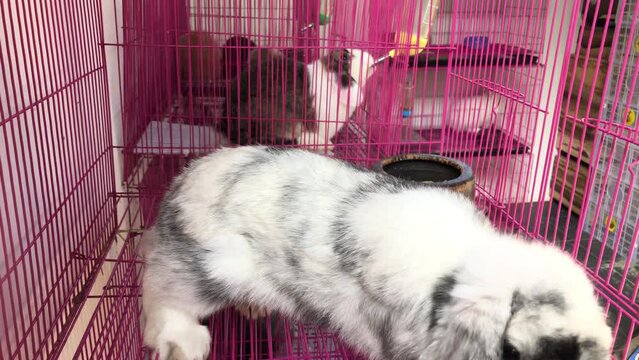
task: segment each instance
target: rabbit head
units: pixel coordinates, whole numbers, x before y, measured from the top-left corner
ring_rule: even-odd
[[[611,332],[594,295],[594,288],[582,269],[567,256],[555,249],[544,245],[524,243],[515,239],[509,239],[500,246],[491,250],[492,255],[479,254],[464,267],[441,281],[433,297],[438,309],[431,321],[432,341],[420,359],[564,360],[609,360],[612,340]]]
[[[350,52],[352,57],[350,71],[351,77],[355,79],[356,83],[363,89],[366,83],[366,82],[370,77],[373,73],[373,66],[375,59],[367,52],[362,50],[356,49],[352,49]]]
[[[373,72],[372,66],[374,62],[374,58],[368,53],[362,50],[356,49],[340,49],[331,50],[327,56],[322,59],[329,72],[339,74],[340,78],[339,82],[342,87],[349,87],[355,85],[363,88],[367,80],[369,79]]]

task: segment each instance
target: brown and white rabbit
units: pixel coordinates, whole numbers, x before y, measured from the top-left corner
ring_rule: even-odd
[[[238,304],[252,305],[325,326],[359,351],[376,360],[609,360],[612,336],[585,272],[568,255],[553,247],[498,232],[467,198],[452,192],[417,185],[306,151],[250,146],[218,151],[193,162],[173,183],[159,210],[158,220],[145,245],[146,268],[143,280],[144,343],[165,359],[171,351],[181,359],[204,359],[212,343],[209,331],[197,321],[225,307]]]
[[[237,80],[232,82],[228,89],[226,113],[220,125],[222,132],[227,133],[231,142],[241,145],[256,144],[296,144],[307,148],[332,150],[332,139],[362,102],[365,83],[372,73],[373,57],[366,52],[356,49],[340,49],[331,51],[325,56],[309,64],[304,64],[275,50],[261,49],[251,52],[248,68],[242,72]]]

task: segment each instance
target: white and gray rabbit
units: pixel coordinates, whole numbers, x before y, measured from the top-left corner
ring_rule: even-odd
[[[493,94],[487,93],[483,93],[478,95],[454,97],[447,99],[448,103],[447,108],[448,120],[445,128],[460,131],[466,131],[475,132],[492,127],[499,129],[503,128],[503,121],[505,114],[505,101],[500,101],[499,97]],[[413,129],[440,129],[444,128],[443,120],[444,106],[445,101],[443,97],[420,97],[414,99],[412,119],[411,124]]]
[[[572,259],[557,249],[539,243],[523,241],[495,230],[474,205],[459,194],[415,184],[351,166],[347,163],[302,150],[286,150],[255,146],[223,149],[193,162],[173,183],[160,208],[156,224],[146,241],[146,269],[143,280],[144,342],[164,359],[172,352],[182,359],[204,359],[212,342],[208,329],[197,321],[231,305],[249,305],[319,324],[339,334],[344,341],[372,359],[411,360],[501,360],[609,360],[612,336],[585,272]]]
[[[231,142],[239,145],[260,144],[295,144],[313,150],[333,150],[333,138],[353,114],[363,100],[365,84],[373,72],[374,58],[366,52],[358,49],[333,49],[317,60],[308,64],[300,62],[275,50],[263,48],[251,53],[248,66],[229,87],[224,119],[220,124],[222,132],[226,133]]]

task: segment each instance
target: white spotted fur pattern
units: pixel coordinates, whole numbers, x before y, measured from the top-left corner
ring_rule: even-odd
[[[608,360],[612,336],[585,273],[567,256],[552,247],[522,241],[496,231],[470,201],[457,194],[433,188],[427,188],[352,167],[345,163],[302,150],[282,150],[264,147],[243,147],[221,150],[192,163],[174,182],[162,205],[155,228],[145,236],[146,269],[143,280],[144,342],[166,359],[172,351],[174,357],[192,360],[206,358],[211,341],[210,333],[197,321],[229,305],[252,305],[321,324],[338,333],[343,340],[372,359],[421,360],[475,359],[570,360]]]
[[[307,65],[310,83],[309,92],[309,97],[313,99],[316,116],[317,131],[302,131],[298,139],[301,146],[314,151],[319,146],[315,144],[328,144],[327,149],[333,151],[333,138],[351,118],[364,99],[364,86],[373,73],[374,58],[367,52],[357,49],[350,49],[350,75],[354,80],[350,86],[345,87],[340,84],[340,74],[329,71],[320,59]]]

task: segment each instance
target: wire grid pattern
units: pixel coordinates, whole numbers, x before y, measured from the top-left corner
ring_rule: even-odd
[[[114,174],[105,65],[100,44],[103,29],[100,6],[93,2],[21,2],[3,2],[0,6],[0,115],[0,357],[7,359],[31,359],[48,358],[56,354],[86,297],[86,291],[94,280],[103,255],[111,241],[117,220],[113,197]],[[72,6],[75,16],[68,16]]]
[[[598,161],[593,170],[594,178],[589,197],[588,211],[585,226],[591,237],[604,244],[612,250],[613,263],[618,255],[632,262],[637,262],[637,236],[634,231],[637,225],[637,212],[639,208],[639,200],[636,188],[636,167],[639,161],[639,146],[637,140],[636,116],[639,103],[639,92],[636,91],[637,67],[639,52],[636,21],[628,21],[636,9],[636,3],[629,2],[623,7],[618,7],[617,18],[622,20],[616,34],[616,43],[613,47],[611,73],[605,95],[602,116],[607,122],[601,125],[610,133],[598,133],[595,142],[595,150],[599,152]]]
[[[261,46],[270,47],[292,47],[294,43],[294,32],[300,27],[293,21],[295,8],[293,0],[279,0],[273,3],[268,1],[257,2],[248,0],[244,0],[228,2],[212,2],[203,0],[190,1],[189,8],[190,29],[200,31],[212,33],[218,43],[224,43],[228,38],[226,32],[230,32],[237,36],[250,36],[252,40]],[[226,29],[223,33],[219,29]]]
[[[393,47],[393,32],[419,30],[430,35],[429,45],[418,57],[394,61],[368,80],[365,101],[335,139],[331,155],[365,166],[401,152],[433,152],[458,158],[472,165],[477,175],[477,203],[500,228],[558,244],[582,262],[593,278],[614,330],[616,355],[626,357],[638,323],[637,278],[630,265],[630,258],[615,257],[623,262],[620,275],[608,252],[596,248],[597,240],[561,231],[572,219],[562,223],[547,200],[549,183],[566,176],[557,170],[551,149],[554,145],[561,101],[555,104],[552,94],[561,94],[562,83],[583,77],[564,65],[570,40],[584,36],[570,20],[578,6],[538,0],[530,2],[442,0],[437,14],[425,21],[427,2],[409,0],[402,2],[339,0],[316,3],[296,0],[250,2],[243,0],[123,0],[105,4],[122,10],[113,20],[123,35],[107,47],[118,49],[119,56],[113,72],[117,73],[122,117],[125,191],[115,193],[108,106],[103,59],[100,4],[68,1],[53,5],[2,4],[3,30],[25,40],[36,34],[27,27],[58,28],[58,32],[42,31],[53,41],[30,42],[40,48],[17,45],[11,36],[0,40],[3,82],[0,157],[2,182],[3,204],[0,221],[5,268],[0,273],[3,339],[0,343],[3,357],[22,359],[53,357],[59,352],[74,321],[74,311],[90,295],[98,301],[74,356],[80,359],[143,359],[149,355],[141,340],[139,287],[143,266],[137,254],[144,226],[152,225],[160,199],[173,177],[192,159],[234,140],[214,126],[223,119],[227,90],[243,67],[251,42],[226,43],[229,38],[240,36],[306,63],[311,62],[337,47],[359,47],[378,57]],[[358,359],[337,338],[309,324],[293,323],[278,316],[250,323],[229,309],[208,320],[213,337],[211,359]],[[597,114],[577,120],[600,134],[609,134],[631,145],[638,143],[635,136]],[[38,196],[26,186],[39,182],[40,192],[54,190],[43,204],[54,206],[49,218],[29,214],[39,200],[22,201],[19,194]],[[195,56],[197,50],[221,50],[220,74],[214,79],[201,68],[206,56]],[[106,284],[98,296],[85,293],[101,263],[114,264]],[[415,85],[414,118],[407,120],[401,116],[407,81]],[[185,44],[182,36],[190,32],[209,33],[216,42],[201,38]],[[116,258],[106,258],[103,249],[119,241],[121,250]],[[66,174],[43,160],[46,148],[55,149],[48,158],[66,167]],[[25,83],[20,87],[9,84],[31,79],[21,73],[34,74],[41,85]],[[331,14],[330,25],[317,28],[320,12]],[[14,69],[48,63],[50,72]],[[40,310],[15,305],[32,297]],[[580,231],[593,221],[583,214],[578,221]],[[48,122],[38,121],[39,109],[47,108]],[[54,264],[50,282],[45,275],[48,259]],[[472,45],[474,40],[488,36],[488,45]],[[37,235],[24,241],[16,229]],[[49,167],[47,176],[34,176],[35,171]],[[526,206],[528,201],[541,201],[541,207]],[[70,51],[71,47],[85,49],[79,56]],[[57,129],[37,128],[57,122]],[[76,12],[87,16],[81,22],[75,18]],[[430,23],[427,33],[419,27]],[[319,149],[328,144],[318,140]]]
[[[625,141],[618,141],[612,136],[604,135],[601,153],[601,159],[609,159],[609,161],[600,161],[594,180],[588,212],[592,219],[586,222],[586,230],[592,233],[595,239],[602,241],[610,249],[617,251],[616,257],[627,258],[634,262],[638,260],[636,236],[635,231],[637,225],[639,210],[639,198],[638,179],[627,169],[628,163],[626,159],[639,159],[639,147],[632,144],[624,145]]]
[[[585,171],[585,185],[578,185],[580,176],[569,176],[567,171],[561,171],[557,161],[553,170],[560,198],[568,199],[570,211],[578,190],[584,193],[583,207],[577,220],[561,220],[559,215],[549,224],[534,226],[535,232],[572,253],[591,273],[595,282],[607,290],[601,294],[603,298],[623,305],[616,309],[610,308],[609,319],[616,319],[616,355],[622,359],[635,349],[630,348],[630,340],[637,337],[637,318],[633,315],[628,319],[624,319],[622,307],[630,314],[637,313],[637,279],[636,249],[637,209],[639,203],[637,199],[635,173],[639,152],[636,126],[629,119],[630,112],[636,105],[630,100],[635,89],[636,58],[629,34],[635,33],[636,19],[631,22],[622,22],[616,27],[612,27],[610,15],[615,15],[612,2],[592,3],[591,9],[597,9],[595,17],[604,17],[603,36],[599,39],[587,37],[595,25],[586,23],[576,32],[577,44],[587,44],[576,48],[575,58],[581,59],[566,69],[567,76],[562,115],[565,119],[559,126],[558,136],[559,144],[567,143],[571,152],[559,154],[565,170],[570,166],[580,172]],[[587,78],[592,79],[592,84],[604,83],[602,100],[597,98],[595,86],[589,87],[584,84]],[[609,57],[604,50],[607,32],[615,32]],[[546,214],[557,214],[560,205],[551,204],[539,212]],[[623,19],[628,10],[621,1],[616,19]],[[585,169],[582,161],[591,162]]]
[[[538,118],[546,117],[544,99],[538,95],[545,75],[541,67],[535,66],[546,51],[544,47],[544,28],[546,24],[548,4],[544,1],[533,1],[520,4],[497,1],[490,1],[483,5],[470,1],[460,1],[457,5],[458,14],[452,31],[458,44],[470,36],[486,36],[491,43],[502,44],[500,48],[489,47],[474,66],[463,56],[472,57],[476,49],[465,47],[458,50],[460,57],[452,64],[448,81],[448,96],[454,104],[462,99],[461,111],[465,116],[453,116],[454,112],[445,115],[449,130],[444,154],[457,157],[470,164],[478,174],[487,174],[477,178],[477,183],[488,193],[495,206],[506,203],[525,202],[539,195],[536,191],[541,180],[535,178],[541,171],[545,157],[541,144],[547,140],[546,130],[538,126]],[[458,135],[452,132],[460,128],[468,128],[469,124],[482,125],[494,130],[482,136],[484,143],[497,142],[502,146],[488,146],[499,149],[496,156],[477,156],[468,135]],[[484,114],[469,110],[477,107],[486,109]],[[466,147],[456,155],[454,148]],[[489,120],[483,119],[485,113],[491,114]]]
[[[639,13],[637,10],[637,0],[627,0],[621,4],[624,6],[619,6],[617,19],[621,19],[621,26],[626,28],[630,28],[635,21],[636,18]]]
[[[639,27],[635,27],[622,25],[619,29],[618,43],[616,47],[612,62],[609,90],[605,95],[606,103],[606,109],[609,114],[609,119],[624,126],[628,132],[636,133],[636,120],[639,104],[639,91],[636,90],[638,72],[639,50]]]

